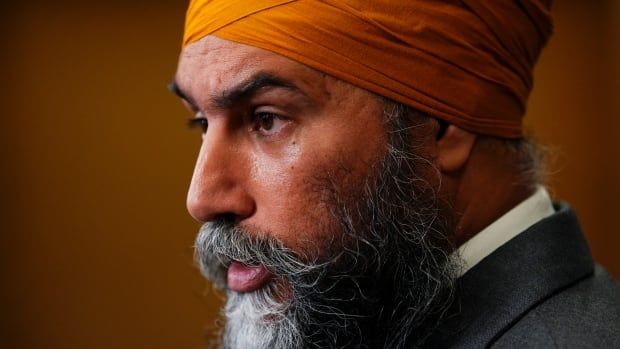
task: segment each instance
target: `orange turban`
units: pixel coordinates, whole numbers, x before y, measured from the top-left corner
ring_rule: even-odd
[[[210,35],[272,51],[360,87],[422,111],[472,132],[508,138],[522,138],[522,118],[525,112],[527,99],[532,87],[532,69],[552,30],[549,0],[192,0],[187,13],[184,46]]]

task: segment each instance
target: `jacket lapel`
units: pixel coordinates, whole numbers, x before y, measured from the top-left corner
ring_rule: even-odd
[[[561,204],[556,207],[556,213],[531,227],[498,249],[465,274],[458,282],[458,298],[448,316],[439,328],[431,336],[428,346],[434,348],[486,348],[496,340],[528,311],[554,294],[593,273],[594,268],[592,259],[577,218],[573,211],[566,204]]]

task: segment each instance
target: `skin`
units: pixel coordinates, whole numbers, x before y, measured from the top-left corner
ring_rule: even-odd
[[[383,149],[386,142],[380,99],[366,91],[358,89],[281,56],[259,49],[226,41],[215,37],[208,37],[185,48],[181,55],[176,81],[181,91],[191,103],[186,103],[194,113],[201,113],[210,123],[204,136],[188,195],[187,206],[190,213],[197,221],[204,222],[229,214],[242,226],[258,228],[270,232],[287,246],[302,250],[306,242],[320,238],[316,236],[299,236],[296,232],[314,228],[313,221],[327,221],[328,212],[313,200],[317,195],[309,182],[312,177],[338,164],[349,172],[346,181],[364,178],[368,170],[368,166]],[[231,89],[252,77],[266,72],[296,85],[297,91],[278,87],[263,87],[246,99],[228,106],[219,106],[210,98]],[[271,125],[253,119],[260,111],[277,114]]]
[[[320,203],[316,188],[311,185],[311,179],[331,171],[344,171],[339,188],[353,188],[369,175],[370,166],[385,153],[387,142],[382,100],[369,92],[321,73],[275,53],[209,36],[185,47],[181,54],[175,81],[186,105],[195,115],[208,121],[208,129],[202,135],[203,140],[188,194],[187,209],[198,222],[206,222],[224,215],[231,216],[241,225],[268,231],[287,246],[297,250],[304,250],[323,237],[311,233],[317,222],[327,222],[330,214]],[[493,139],[481,137],[451,125],[441,137],[429,137],[421,151],[436,164],[441,176],[440,195],[448,200],[450,209],[442,213],[454,223],[456,245],[460,245],[532,193],[529,185],[520,184],[516,160],[497,147]],[[222,103],[216,99],[260,73],[268,73],[286,82],[290,87],[265,86],[242,99]],[[434,122],[413,131],[432,136],[439,129]]]

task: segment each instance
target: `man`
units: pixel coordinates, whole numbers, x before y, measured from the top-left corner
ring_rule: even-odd
[[[535,144],[523,136],[521,121],[532,84],[531,71],[551,32],[550,3],[542,0],[379,1],[193,0],[188,11],[184,43],[173,88],[195,116],[190,123],[201,128],[203,140],[188,196],[188,211],[203,224],[196,241],[196,254],[204,274],[228,294],[221,347],[244,348],[577,347],[620,347],[620,291],[616,282],[593,263],[574,213],[565,203],[553,205],[539,179],[540,161]]]

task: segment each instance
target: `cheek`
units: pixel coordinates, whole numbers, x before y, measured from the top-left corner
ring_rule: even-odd
[[[368,175],[370,164],[374,162],[381,148],[374,142],[365,141],[363,147],[358,137],[334,136],[315,137],[313,142],[292,142],[276,156],[263,153],[255,153],[252,158],[252,194],[256,203],[256,212],[250,223],[260,228],[266,229],[287,246],[300,251],[320,246],[317,241],[324,240],[337,232],[338,227],[328,205],[333,202],[329,199],[333,189],[346,192],[361,190],[361,185]]]
[[[307,152],[296,142],[291,142],[285,150],[276,156],[259,153],[252,155],[252,194],[256,203],[256,211],[249,224],[266,230],[289,247],[299,251],[304,249],[308,243],[312,243],[325,230],[324,225],[332,219],[316,188],[315,179],[324,170],[325,164],[317,154],[317,150]]]

